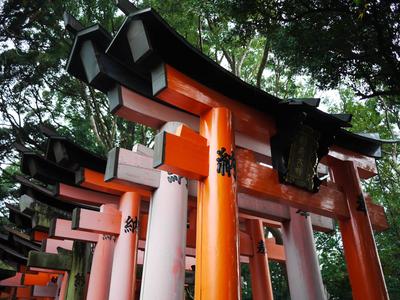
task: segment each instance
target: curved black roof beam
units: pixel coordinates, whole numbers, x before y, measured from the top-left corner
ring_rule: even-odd
[[[68,213],[72,212],[74,208],[79,207],[95,210],[98,210],[99,208],[94,206],[86,205],[75,202],[70,202],[62,200],[57,197],[57,184],[53,191],[33,183],[27,179],[21,176],[15,176],[15,179],[21,184],[20,193],[21,197],[25,197],[24,196],[32,198],[34,200],[62,210]]]
[[[81,167],[89,168],[98,172],[104,173],[106,168],[107,161],[106,158],[97,155],[91,152],[68,139],[64,137],[60,136],[53,136],[47,139],[46,159],[54,162],[59,165],[72,171],[76,171]]]
[[[72,75],[104,93],[106,93],[115,86],[117,82],[145,96],[151,96],[151,92],[150,75],[145,76],[144,73],[136,72],[123,65],[118,63],[105,54],[105,50],[111,41],[111,36],[101,25],[94,25],[80,31],[76,34],[73,46],[68,59],[66,69]]]
[[[74,185],[75,183],[75,173],[54,163],[34,153],[23,153],[21,163],[21,171],[25,174],[30,176],[33,178],[43,182],[47,184],[53,185],[58,182],[62,182],[67,184]]]

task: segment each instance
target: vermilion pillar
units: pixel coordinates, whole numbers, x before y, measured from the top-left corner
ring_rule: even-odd
[[[234,141],[232,123],[232,113],[226,108],[221,107],[212,109],[200,117],[200,134],[208,139],[209,149],[209,173],[207,177],[199,182],[197,217],[195,292],[195,300],[240,299],[239,264],[238,215],[236,197],[236,189],[235,170],[231,170],[229,175],[226,168],[234,165],[233,161]]]
[[[306,300],[319,300],[326,299],[316,248],[313,233],[311,221],[311,217],[306,217],[297,213],[297,209],[290,207],[290,220],[282,224],[282,234],[284,245],[286,260],[286,266],[291,299]]]
[[[253,219],[247,221],[246,225],[248,233],[251,235],[253,245],[254,253],[250,258],[250,262],[249,264],[251,276],[252,298],[254,300],[273,300],[273,292],[270,275],[268,261],[268,256],[265,244],[264,228],[261,220]]]
[[[153,299],[176,300],[184,299],[185,261],[186,237],[187,215],[187,202],[188,196],[187,179],[177,175],[161,171],[159,188],[154,193],[151,199],[149,211],[149,218],[147,230],[146,246],[141,287],[141,292],[140,299],[147,300]]]
[[[342,186],[346,195],[350,218],[345,220],[339,220],[339,226],[342,236],[345,257],[354,299],[369,300],[388,299],[388,294],[375,242],[367,207],[364,201],[361,184],[356,165],[351,161],[338,161],[331,166],[335,181]]]
[[[99,234],[99,238],[94,251],[90,275],[87,297],[86,299],[91,300],[104,300],[108,299],[109,288],[110,288],[111,273],[113,261],[113,257],[114,249],[116,238],[115,236],[106,236],[102,234]],[[100,211],[106,213],[114,213],[117,209],[117,205],[113,204],[106,204],[101,206]]]
[[[139,194],[132,192],[127,192],[122,195],[120,201],[119,208],[121,212],[121,226],[120,233],[115,243],[113,263],[109,295],[109,299],[128,300],[133,299],[136,279],[135,277],[136,273],[137,246],[138,242],[138,231],[140,204],[141,199]]]

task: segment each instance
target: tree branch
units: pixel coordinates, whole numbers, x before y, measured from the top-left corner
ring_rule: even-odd
[[[256,78],[256,85],[259,89],[261,86],[261,81],[263,72],[266,66],[269,53],[269,51],[270,43],[268,37],[265,42],[262,58],[261,58],[257,73]]]

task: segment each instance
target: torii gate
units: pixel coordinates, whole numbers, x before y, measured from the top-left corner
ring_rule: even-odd
[[[360,178],[368,178],[376,174],[376,167],[373,158],[377,157],[382,141],[351,134],[340,128],[348,126],[350,118],[344,115],[332,116],[316,109],[316,105],[301,101],[283,103],[277,99],[240,81],[198,52],[165,23],[153,10],[143,10],[129,15],[112,41],[100,26],[95,26],[78,32],[67,66],[69,72],[109,95],[113,112],[131,120],[158,127],[165,122],[164,118],[180,115],[179,121],[189,125],[194,131],[189,129],[176,134],[161,133],[156,139],[155,152],[157,156],[155,166],[161,169],[199,180],[197,245],[199,250],[196,256],[196,299],[239,299],[239,271],[238,222],[236,190],[252,195],[280,202],[299,209],[312,212],[339,220],[354,299],[387,299],[387,292],[373,236],[370,217],[378,218],[377,228],[385,227],[383,208],[366,202],[360,186]],[[314,166],[306,164],[321,160],[331,169],[336,184],[321,185]],[[135,102],[146,103],[143,107],[123,103],[129,93]],[[259,155],[266,157],[266,163],[273,163],[275,170],[258,164]],[[286,114],[294,118],[293,130],[283,123]],[[145,108],[157,106],[161,101],[163,109],[144,113]],[[240,146],[249,150],[235,150],[235,146]],[[302,176],[309,176],[309,180],[300,180]],[[296,168],[301,161],[304,168]],[[298,187],[285,185],[289,183]]]
[[[158,183],[160,172],[152,169],[152,160],[145,159],[153,151],[142,146],[138,145],[142,153],[146,154],[144,157],[137,154],[127,158],[136,163],[142,168],[138,170],[133,164],[130,171],[127,167],[131,167],[124,162],[127,156],[117,157],[112,156],[108,158],[112,165],[107,166],[107,170],[120,171],[115,175],[112,171],[108,176],[117,177],[121,172],[121,168],[116,168],[115,162],[122,163],[126,167],[122,169],[122,174],[127,171],[131,174],[130,181],[136,181],[127,185],[149,185],[154,188]],[[97,213],[92,211],[80,210],[75,210],[72,222],[72,227],[85,230],[116,235],[118,235],[120,226],[116,220],[121,220],[121,216],[114,213]],[[84,203],[94,205],[102,204],[107,205],[117,201],[118,197],[81,189],[61,183],[56,186],[56,197],[79,204]],[[97,236],[92,234],[88,235],[75,230],[70,230],[71,222],[63,220],[58,220],[51,226],[50,237],[66,238],[94,242],[97,240]],[[70,158],[63,161],[66,164],[80,165],[74,158],[73,153],[77,151],[69,141],[60,141],[61,138],[51,137],[48,144],[48,150],[54,150],[54,156],[60,157],[59,152]],[[55,176],[50,174],[57,174],[56,170],[53,170],[54,166],[50,164],[46,167],[43,159],[35,158],[31,158],[32,170],[35,170],[34,175],[39,178],[49,177],[48,180]],[[120,194],[126,187],[126,180],[117,185],[105,183],[101,180],[96,183],[96,180],[93,181],[93,176],[88,176],[92,181],[80,180],[80,184],[84,183],[86,185],[96,189],[106,189],[110,192]],[[79,160],[84,160],[86,165],[90,165],[94,158],[84,157],[84,153],[75,153]],[[98,278],[102,272],[96,269],[90,278]],[[89,288],[88,296],[91,300],[94,296],[90,291],[91,284],[89,282]],[[89,169],[86,173],[92,174],[97,172]],[[92,269],[99,264],[94,261]],[[168,235],[165,236],[166,242],[170,241]],[[94,259],[95,261],[98,248],[96,247]],[[121,151],[110,151],[111,154],[119,152]],[[185,223],[185,218],[179,218]],[[24,157],[25,164],[28,157]],[[85,178],[85,176],[80,175],[79,178]],[[119,191],[114,189],[118,185]],[[102,175],[97,175],[97,177],[102,177]],[[270,244],[267,243],[268,250]],[[39,163],[42,167],[37,166]],[[98,293],[99,296],[104,295]]]

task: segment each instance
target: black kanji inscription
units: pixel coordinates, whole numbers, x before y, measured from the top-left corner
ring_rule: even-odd
[[[226,153],[226,148],[223,147],[219,150],[217,150],[218,158],[216,159],[217,163],[217,173],[222,174],[220,175],[225,176],[226,173],[230,178],[233,170],[234,172],[234,177],[236,177],[236,162],[233,150],[231,154]]]
[[[116,236],[111,235],[107,234],[103,234],[102,237],[103,240],[110,240],[115,242],[116,240]]]
[[[183,176],[181,176],[168,172],[168,176],[167,179],[169,183],[178,182],[179,185],[181,185],[181,183]]]
[[[126,233],[130,232],[134,233],[137,230],[138,226],[138,221],[136,216],[134,221],[131,217],[132,216],[128,216],[125,222],[124,231]]]
[[[260,240],[257,244],[257,253],[264,254],[266,253],[265,243],[264,240]]]

